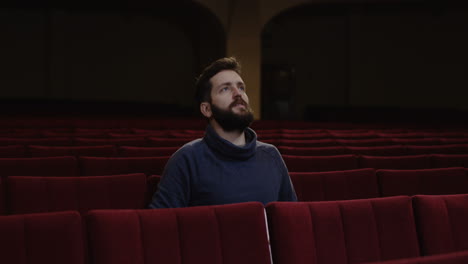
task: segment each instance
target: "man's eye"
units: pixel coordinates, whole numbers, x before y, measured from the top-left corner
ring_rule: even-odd
[[[229,90],[229,87],[224,87],[220,90],[222,91],[226,91]]]
[[[245,87],[242,86],[238,88],[240,89],[238,90],[245,91]]]

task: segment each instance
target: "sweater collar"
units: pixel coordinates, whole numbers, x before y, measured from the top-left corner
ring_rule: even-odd
[[[216,132],[211,125],[208,125],[205,134],[204,139],[209,147],[216,152],[228,158],[238,160],[245,160],[251,157],[255,154],[257,137],[256,133],[250,128],[246,128],[244,131],[246,140],[246,144],[241,147],[235,145],[219,136]]]

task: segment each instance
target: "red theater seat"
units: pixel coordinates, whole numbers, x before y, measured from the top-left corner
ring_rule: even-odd
[[[148,192],[146,204],[149,204],[155,192],[157,191],[159,183],[161,179],[161,176],[157,175],[152,175],[147,178]]]
[[[78,176],[79,174],[77,159],[74,157],[67,156],[63,157],[52,157],[30,158],[0,158],[0,176]]]
[[[167,162],[170,157],[166,156],[167,157],[118,157],[114,158],[102,157],[79,157],[82,174],[87,176],[100,175],[112,175],[132,173],[144,173],[147,175],[152,175],[154,174],[161,175]]]
[[[280,146],[297,147],[323,147],[338,146],[337,142],[333,139],[323,139],[307,140],[287,139],[281,139],[279,143]],[[264,141],[267,142],[269,141]]]
[[[285,155],[308,156],[325,156],[340,155],[349,154],[349,153],[345,148],[340,146],[324,147],[292,147],[280,146],[278,148],[281,154]]]
[[[0,215],[2,215],[6,213],[6,208],[5,203],[6,199],[5,194],[5,184],[3,184],[3,181],[1,177],[0,178]]]
[[[260,264],[270,263],[270,259],[263,204],[251,202],[227,205],[164,209],[142,210],[96,210],[89,213],[87,220],[92,263],[106,264],[125,263],[227,263]]]
[[[398,156],[407,155],[405,147],[399,145],[395,145],[393,146],[377,146],[365,147],[367,146],[362,147],[350,146],[346,147],[347,151],[352,154],[359,155],[380,156]]]
[[[378,170],[377,173],[378,180],[382,196],[410,195],[425,194],[447,194],[468,193],[468,177],[464,168],[445,168],[441,169],[404,170]]]
[[[350,264],[415,257],[419,256],[418,242],[410,197],[398,196],[399,197],[364,199],[359,200],[316,202],[273,202],[266,206],[273,258],[273,263],[278,264],[305,263],[324,264],[332,263],[341,264]]]
[[[159,138],[151,137],[147,139],[149,140],[149,146],[156,147],[180,147],[189,142],[193,140],[194,139],[180,138]]]
[[[0,158],[23,158],[27,157],[27,154],[26,147],[22,145],[12,145],[8,146],[0,146]]]
[[[395,145],[395,144],[391,139],[383,138],[376,138],[374,139],[336,139],[337,143],[344,146],[382,146]]]
[[[172,156],[172,154],[176,152],[180,147],[137,147],[127,146],[123,146],[119,148],[119,150],[120,156],[125,157],[151,157],[168,156]]]
[[[416,146],[410,145],[406,146],[408,154],[410,155],[431,154],[468,154],[468,149],[466,145],[462,144],[453,144],[452,145],[448,145],[426,146]]]
[[[82,223],[80,215],[76,212],[69,212],[62,212],[4,216],[0,216],[0,262],[6,264],[20,264],[24,263],[33,264],[86,264]]]
[[[9,208],[10,212],[14,214],[56,211],[75,210],[84,213],[92,209],[142,209],[146,207],[145,201],[147,189],[146,179],[146,175],[142,174],[136,174],[105,176],[79,177],[24,177],[20,176],[8,177],[8,194]]]
[[[468,154],[434,154],[432,157],[433,167],[437,168],[458,167],[463,167],[468,168]]]
[[[421,245],[421,251],[423,255],[430,255],[439,254],[457,251],[468,250],[468,194],[460,194],[456,195],[420,195],[413,197],[413,201]]]
[[[427,256],[412,258],[393,260],[368,263],[366,264],[464,264],[468,263],[468,251],[460,251],[462,252],[457,252]]]
[[[395,144],[406,145],[412,145],[429,146],[442,144],[442,141],[438,138],[413,138],[409,139],[405,138],[392,138],[392,139]]]
[[[73,145],[72,140],[68,138],[0,138],[0,146],[13,145],[35,145],[56,146],[66,146]]]
[[[334,171],[358,169],[357,157],[353,155],[320,156],[302,156],[282,155],[283,158],[290,172],[313,172]]]
[[[363,155],[359,157],[359,166],[362,168],[387,169],[425,169],[432,168],[431,163],[431,157],[428,155],[399,156],[367,156]]]
[[[374,169],[356,169],[358,170],[353,170],[326,172],[291,172],[290,175],[292,181],[299,201],[324,201],[343,200],[369,198],[379,197],[379,192]]]
[[[106,145],[115,145],[120,146],[124,145],[129,146],[147,146],[148,142],[146,138],[142,137],[135,137],[131,138],[115,138],[107,139],[85,138],[76,138],[74,139],[75,145],[85,145],[89,146]]]
[[[116,156],[117,151],[113,145],[103,145],[101,146],[68,146],[64,147],[56,146],[29,146],[29,151],[33,157],[43,157],[66,156],[88,156],[105,157],[109,157]]]

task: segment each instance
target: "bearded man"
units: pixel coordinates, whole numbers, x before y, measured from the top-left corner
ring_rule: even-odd
[[[196,96],[202,115],[207,118],[208,124],[204,137],[188,143],[178,150],[169,160],[164,171],[157,191],[154,195],[149,208],[169,208],[208,205],[214,205],[255,201],[265,204],[274,201],[298,201],[284,162],[277,148],[272,145],[257,141],[256,133],[249,127],[253,120],[253,114],[250,107],[245,85],[241,77],[240,65],[235,58],[221,58],[214,62],[203,71],[196,83]]]

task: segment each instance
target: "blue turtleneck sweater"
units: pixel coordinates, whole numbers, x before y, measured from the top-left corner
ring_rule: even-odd
[[[264,204],[274,201],[296,201],[297,198],[289,177],[287,169],[277,148],[272,145],[257,141],[257,137],[254,131],[248,127],[245,131],[246,145],[241,147],[235,145],[219,136],[212,127],[208,125],[204,137],[186,144],[171,157],[167,164],[157,191],[154,195],[149,208],[168,208],[235,203],[253,201],[258,201]]]

